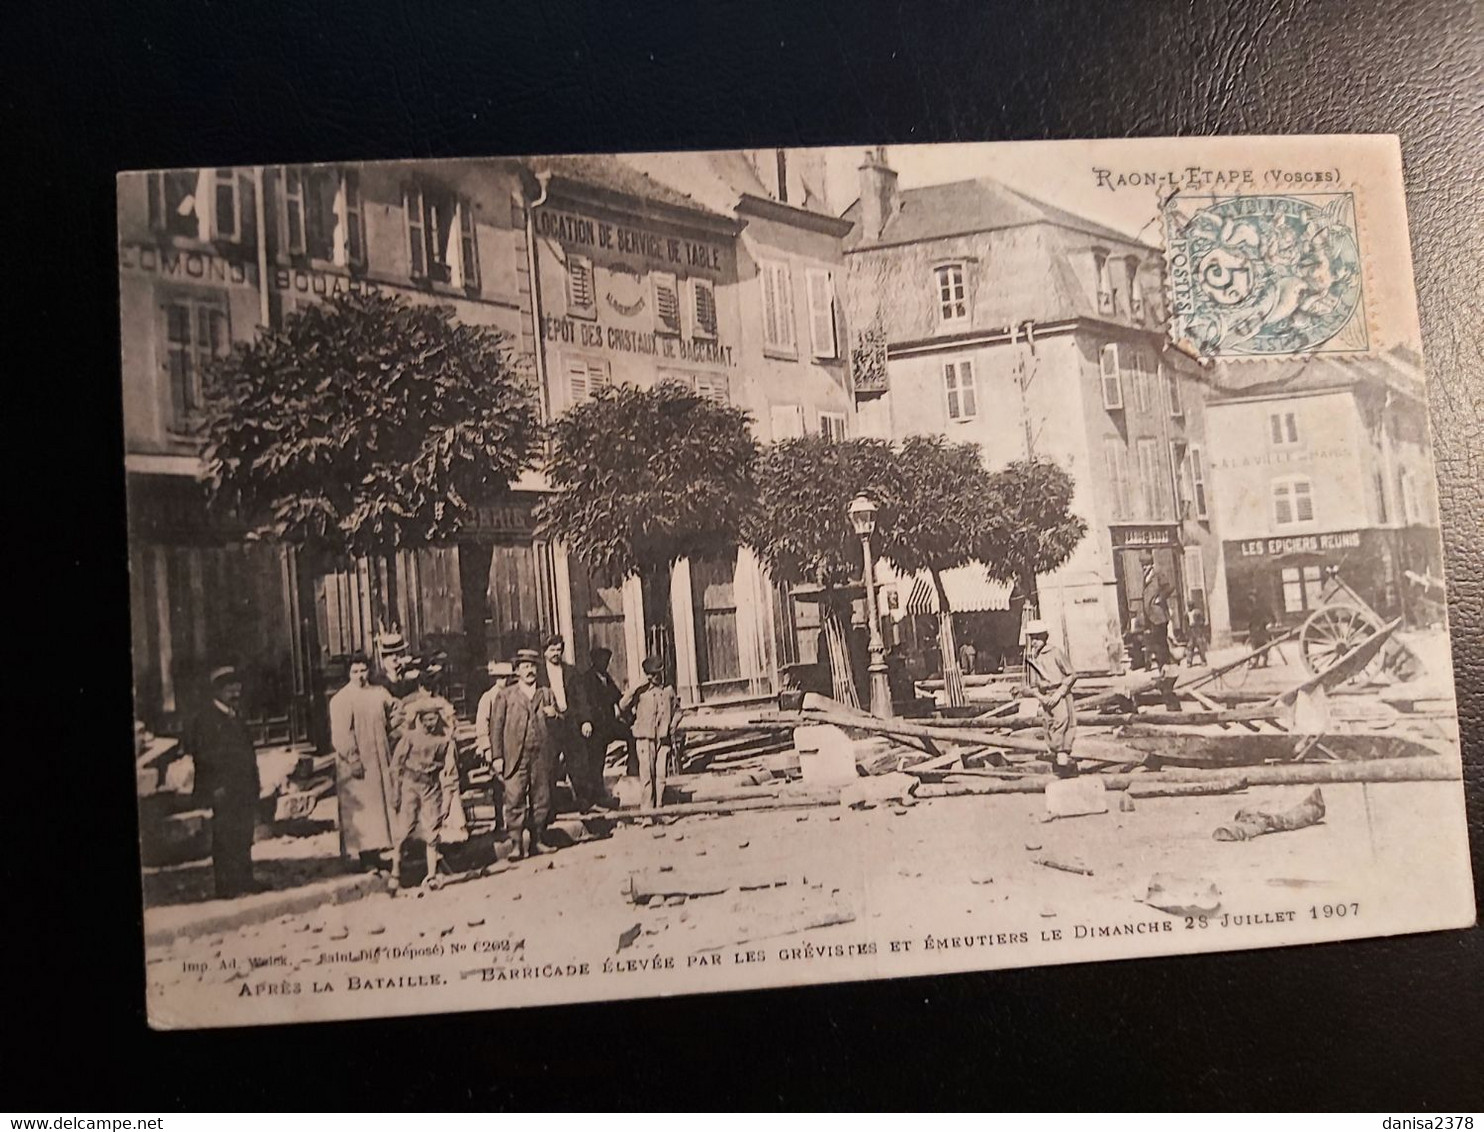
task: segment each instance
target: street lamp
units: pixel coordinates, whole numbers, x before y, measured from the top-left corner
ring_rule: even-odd
[[[874,575],[874,557],[871,547],[871,536],[874,532],[878,508],[875,502],[865,495],[856,495],[847,510],[853,528],[862,541],[864,560],[864,578],[869,634],[870,711],[876,717],[889,718],[894,715],[884,648],[877,609]]]

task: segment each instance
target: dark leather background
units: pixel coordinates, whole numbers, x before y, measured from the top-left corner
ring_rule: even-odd
[[[1480,34],[1468,1],[1205,4],[1201,2],[835,5],[766,0],[710,5],[527,3],[98,2],[6,6],[4,101],[9,289],[3,367],[12,478],[7,492],[12,564],[9,717],[20,742],[7,744],[5,869],[6,938],[19,953],[4,969],[6,1029],[25,1040],[26,1057],[7,1063],[7,1103],[41,1110],[401,1106],[907,1106],[1455,1109],[1483,1107],[1480,930],[1277,950],[572,1008],[251,1031],[151,1034],[144,1024],[132,782],[116,752],[129,741],[130,709],[112,182],[115,169],[204,163],[630,149],[1208,133],[1395,132],[1402,136],[1442,495],[1475,874],[1480,874],[1484,690],[1484,468]]]

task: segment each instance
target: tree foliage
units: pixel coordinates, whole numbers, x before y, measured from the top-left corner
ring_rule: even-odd
[[[634,572],[646,577],[682,557],[715,558],[740,545],[744,521],[755,499],[758,447],[750,432],[746,411],[706,399],[677,382],[662,382],[648,389],[612,385],[564,413],[552,426],[553,448],[546,468],[554,493],[537,510],[544,535],[562,539],[588,568],[613,580]]]
[[[902,493],[896,457],[887,441],[868,439],[834,441],[815,435],[780,440],[764,451],[759,468],[759,495],[744,535],[777,581],[792,583],[802,582],[828,587],[843,585],[863,568],[861,545],[846,511],[857,494],[870,494],[883,508],[877,519],[879,532],[888,531],[894,521],[893,501]]]
[[[899,572],[912,573],[922,570],[941,571],[964,565],[979,556],[989,514],[997,505],[989,475],[982,463],[979,445],[972,443],[953,443],[939,435],[915,435],[902,442],[896,458],[899,471],[897,496],[889,501],[898,516],[880,541],[880,552]]]
[[[458,322],[449,308],[417,304],[377,293],[351,293],[302,309],[221,361],[208,373],[204,455],[206,480],[213,508],[228,510],[246,522],[254,535],[357,552],[377,552],[454,537],[476,503],[500,494],[533,461],[539,442],[539,417],[528,385],[516,370],[503,333]]]
[[[1035,577],[1064,565],[1088,530],[1086,521],[1071,512],[1074,484],[1070,474],[1047,458],[1015,461],[990,475],[991,493],[996,503],[987,516],[981,557],[993,578],[1017,584],[1020,597],[1033,601],[1036,591]]]

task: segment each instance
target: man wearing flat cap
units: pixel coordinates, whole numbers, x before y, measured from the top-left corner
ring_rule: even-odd
[[[196,804],[211,808],[212,858],[216,897],[229,898],[260,890],[253,877],[251,854],[260,789],[257,761],[251,736],[241,716],[242,678],[233,667],[219,667],[210,673],[211,702],[193,719],[184,736],[184,746],[194,759]]]
[[[659,656],[650,656],[641,664],[646,680],[627,691],[619,705],[619,712],[632,718],[632,732],[636,743],[641,789],[641,807],[663,807],[668,763],[675,741],[681,711],[677,693],[664,679],[665,665]]]
[[[512,860],[540,851],[540,840],[552,816],[552,790],[555,780],[557,751],[554,735],[560,714],[552,689],[539,685],[537,672],[543,657],[535,650],[518,650],[514,661],[516,684],[491,693],[487,716],[482,712],[476,744],[498,763],[502,782],[505,835],[514,840]]]
[[[557,746],[559,767],[564,769],[572,788],[576,809],[583,812],[595,807],[603,795],[601,763],[592,758],[592,741],[597,731],[598,719],[589,694],[589,682],[578,668],[564,659],[565,642],[560,634],[552,634],[544,642],[544,660],[540,668],[540,684],[551,691],[560,714],[553,730],[553,740]]]

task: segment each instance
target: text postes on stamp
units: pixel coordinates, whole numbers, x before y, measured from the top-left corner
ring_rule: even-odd
[[[1178,194],[1164,209],[1172,339],[1206,358],[1249,359],[1306,354],[1364,352],[1368,347],[1360,251],[1353,193],[1221,197]]]

